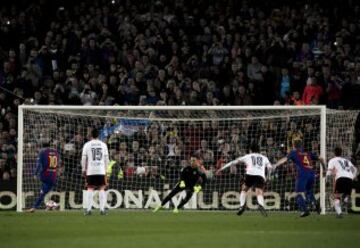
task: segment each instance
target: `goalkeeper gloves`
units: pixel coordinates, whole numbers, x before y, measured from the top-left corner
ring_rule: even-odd
[[[181,188],[185,188],[186,187],[185,182],[186,181],[181,180],[183,181],[180,181],[179,187]]]
[[[195,193],[196,193],[200,192],[202,188],[201,185],[195,185],[194,188],[193,188]]]

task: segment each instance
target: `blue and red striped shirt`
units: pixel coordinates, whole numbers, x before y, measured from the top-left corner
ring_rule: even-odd
[[[303,149],[294,149],[288,154],[287,158],[290,160],[294,162],[298,172],[298,176],[309,173],[315,173],[314,169],[313,168],[313,161],[314,161],[318,160],[318,156],[315,154],[310,152],[306,152],[305,153]]]
[[[40,179],[43,180],[49,180],[54,181],[56,180],[57,172],[57,167],[58,169],[60,158],[59,160],[59,155],[58,151],[52,148],[44,148],[39,152],[39,156],[38,156],[36,169],[35,173],[36,175],[40,175]]]

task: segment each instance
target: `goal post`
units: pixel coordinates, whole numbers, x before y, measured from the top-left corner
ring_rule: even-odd
[[[321,107],[320,112],[320,157],[321,157],[326,161],[327,161],[326,156],[326,106],[319,106]],[[326,197],[325,180],[323,168],[324,167],[320,166],[320,200],[321,214],[325,215],[326,209]]]
[[[297,137],[303,139],[308,150],[314,151],[326,158],[326,153],[339,142],[331,136],[343,137],[343,132],[347,132],[346,138],[341,144],[348,147],[352,145],[356,112],[328,111],[325,106],[55,106],[21,105],[18,112],[18,145],[17,212],[29,208],[40,190],[40,183],[33,178],[34,164],[43,139],[50,141],[51,145],[59,150],[64,166],[64,172],[59,179],[54,191],[49,193],[49,197],[58,201],[62,209],[82,209],[82,191],[85,183],[81,176],[80,156],[82,146],[88,138],[89,130],[95,127],[99,129],[101,138],[108,144],[113,167],[110,171],[110,183],[108,193],[108,208],[149,208],[153,204],[158,203],[175,183],[182,167],[186,165],[189,155],[200,149],[205,155],[205,165],[209,179],[202,192],[192,198],[186,208],[224,210],[237,208],[241,180],[244,173],[244,166],[237,166],[219,176],[214,174],[217,167],[226,161],[245,154],[250,142],[259,142],[262,151],[271,158],[272,164],[290,149],[292,139]],[[268,209],[279,210],[295,210],[294,195],[294,170],[284,168],[269,176],[265,199]],[[323,215],[330,207],[324,178],[319,176],[315,188],[320,201]],[[254,205],[249,196],[248,204],[251,209]],[[329,133],[329,126],[338,132]],[[179,197],[171,203],[177,205]]]
[[[23,119],[23,111],[24,105],[20,105],[18,109],[18,130],[17,159],[17,206],[16,208],[19,213],[23,210],[23,199],[22,201],[23,196],[23,192],[22,188],[23,184],[22,182],[23,176],[23,132],[24,128]]]

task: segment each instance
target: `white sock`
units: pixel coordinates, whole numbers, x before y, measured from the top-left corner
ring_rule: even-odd
[[[243,207],[245,205],[246,197],[246,192],[245,191],[241,191],[240,198],[240,207]]]
[[[341,212],[340,200],[339,199],[335,199],[334,202],[334,206],[335,210],[338,215],[341,214],[342,210]]]
[[[93,204],[93,194],[94,194],[93,190],[87,190],[87,211],[91,211]]]
[[[100,211],[104,211],[105,209],[105,205],[107,200],[106,199],[106,194],[105,190],[100,190],[99,193],[99,199]]]
[[[257,195],[257,201],[260,206],[264,207],[264,199],[263,195]]]

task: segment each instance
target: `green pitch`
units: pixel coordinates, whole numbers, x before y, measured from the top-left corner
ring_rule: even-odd
[[[81,212],[76,211],[60,212],[37,212],[32,214],[9,212],[0,212],[0,248],[7,248],[88,248],[93,247],[100,248],[125,247],[144,248],[168,248],[177,247],[188,248],[211,247],[229,248],[234,247],[238,248],[281,247],[291,248],[302,247],[308,248],[333,247],[360,247],[360,215],[349,215],[337,220],[333,215],[323,216],[312,215],[306,218],[301,219],[294,214],[277,214],[271,213],[267,219],[256,213],[246,213],[240,217],[236,216],[233,212],[180,212],[177,216],[166,210],[155,214],[147,211],[113,211],[107,216],[100,216],[98,212],[94,212],[92,216],[83,216]]]

